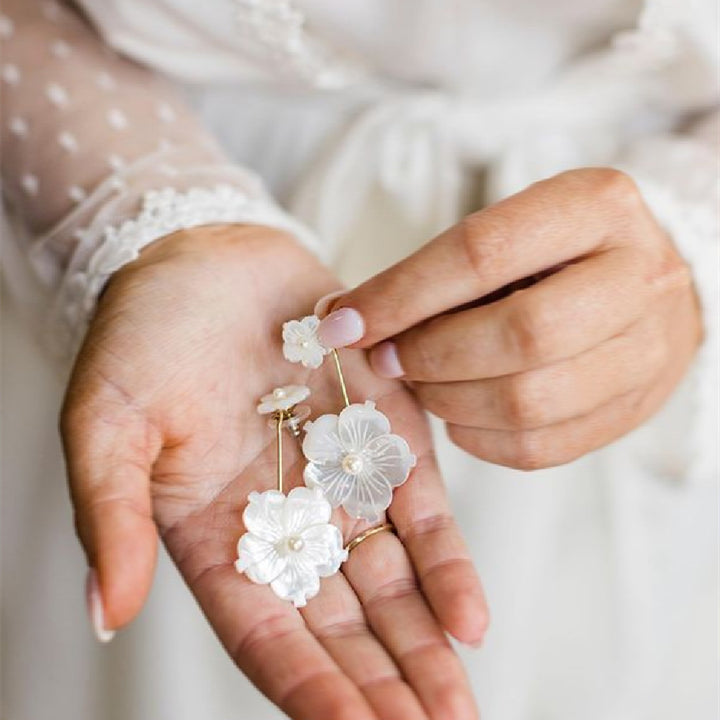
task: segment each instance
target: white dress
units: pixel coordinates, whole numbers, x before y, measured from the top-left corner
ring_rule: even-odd
[[[713,720],[717,707],[717,336],[718,183],[711,107],[717,103],[717,20],[712,2],[517,0],[398,0],[271,2],[216,0],[85,0],[81,4],[110,47],[172,78],[224,150],[210,147],[179,104],[157,109],[157,122],[173,142],[157,148],[157,128],[142,127],[150,147],[136,147],[120,131],[132,131],[133,111],[165,90],[115,96],[103,106],[106,123],[119,134],[103,172],[81,157],[86,136],[54,126],[64,162],[81,164],[87,176],[45,191],[42,162],[20,147],[35,129],[12,103],[33,63],[5,57],[2,73],[11,109],[2,115],[4,137],[15,141],[2,163],[7,216],[3,234],[3,272],[10,301],[3,306],[3,493],[2,508],[4,716],[11,720],[227,720],[269,720],[281,716],[237,672],[222,652],[167,559],[161,562],[150,602],[140,618],[106,647],[94,647],[82,607],[83,562],[74,537],[55,427],[64,369],[40,349],[33,327],[60,348],[76,344],[95,295],[109,273],[173,225],[139,210],[141,202],[183,212],[186,224],[252,219],[288,228],[330,261],[350,284],[403,256],[464,214],[546,175],[586,164],[614,165],[629,171],[693,268],[705,315],[707,339],[689,376],[656,418],[623,439],[568,466],[526,474],[482,463],[451,446],[438,427],[437,440],[442,467],[488,594],[493,622],[483,650],[461,651],[486,720],[677,720]],[[44,20],[67,33],[69,52],[58,45],[36,66],[48,104],[72,111],[73,89],[53,79],[72,58],[74,26],[61,7],[43,3]],[[103,71],[100,58],[94,81],[103,93],[135,70]],[[243,167],[255,170],[289,214],[281,212]],[[0,15],[0,36],[12,40],[19,22]],[[145,192],[171,187],[160,199]],[[123,221],[140,216],[129,234]],[[68,163],[67,177],[82,175]],[[251,198],[251,210],[234,193]]]

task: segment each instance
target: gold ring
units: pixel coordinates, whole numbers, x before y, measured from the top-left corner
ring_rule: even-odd
[[[383,531],[389,531],[395,533],[395,528],[393,524],[387,521],[386,523],[367,529],[349,542],[346,548],[348,554],[362,542],[372,536]]]

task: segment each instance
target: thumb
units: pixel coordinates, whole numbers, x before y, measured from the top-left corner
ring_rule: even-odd
[[[319,300],[314,311],[322,319],[318,329],[319,340],[328,347],[348,347],[368,348],[413,326],[424,320],[475,298],[477,287],[472,273],[468,272],[467,263],[458,248],[460,231],[458,226],[454,226],[406,258],[349,291],[342,293],[334,293]]]
[[[332,311],[321,322],[318,332],[321,342],[330,347],[352,346],[367,348],[402,332],[427,319],[489,295],[511,284],[592,251],[606,234],[606,230],[599,231],[590,220],[598,211],[606,229],[608,193],[597,189],[618,174],[614,171],[589,169],[565,173],[534,184],[518,193],[467,217],[432,240],[408,257],[338,298],[317,305]]]
[[[89,566],[86,588],[89,616],[98,640],[105,643],[112,638],[115,630],[129,623],[140,611],[149,593],[157,555],[157,531],[153,519],[149,480],[151,468],[157,453],[150,445],[159,449],[159,443],[148,443],[147,423],[136,417],[109,415],[104,407],[66,402],[61,418],[61,430],[78,537],[84,549]]]

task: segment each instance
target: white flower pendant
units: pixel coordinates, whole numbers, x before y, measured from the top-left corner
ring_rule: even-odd
[[[238,559],[235,564],[236,569],[254,582],[269,585],[278,597],[292,601],[296,607],[301,607],[320,590],[320,577],[327,577],[335,573],[347,556],[340,530],[329,522],[332,509],[320,490],[298,487],[290,491],[287,496],[277,490],[250,493],[248,505],[243,514],[243,521],[247,531],[238,541]]]
[[[298,320],[291,320],[283,324],[282,334],[283,344],[283,354],[286,360],[295,363],[301,362],[304,367],[316,369],[322,365],[324,358],[331,350],[321,344],[317,336],[317,331],[320,321],[316,315],[310,315]]]
[[[337,415],[327,414],[304,426],[306,433],[302,449],[309,462],[304,471],[305,482],[308,487],[321,489],[332,507],[342,506],[350,516],[376,523],[391,503],[393,489],[406,481],[417,460],[402,437],[392,434],[388,418],[376,409],[373,401],[363,403],[350,404]]]

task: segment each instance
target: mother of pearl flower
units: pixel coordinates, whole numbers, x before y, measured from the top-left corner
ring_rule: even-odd
[[[304,425],[306,435],[303,442],[303,453],[309,462],[304,471],[304,479],[308,487],[320,488],[333,507],[342,506],[350,516],[376,523],[391,503],[393,489],[406,481],[416,460],[405,440],[398,435],[392,434],[388,418],[375,408],[375,403],[367,401],[363,403],[350,404],[337,415],[328,414]]]
[[[291,320],[284,323],[282,331],[283,347],[283,354],[286,360],[295,363],[300,363],[304,366],[314,369],[320,368],[325,356],[331,351],[321,344],[317,336],[317,331],[320,322],[316,315],[310,315],[298,320]]]
[[[255,583],[268,584],[279,598],[292,601],[296,607],[303,607],[320,590],[320,578],[335,574],[347,556],[340,530],[329,522],[332,509],[320,490],[297,486],[286,496],[277,490],[250,493],[248,505],[243,514],[243,521],[247,531],[238,542],[238,557],[235,568]]]

